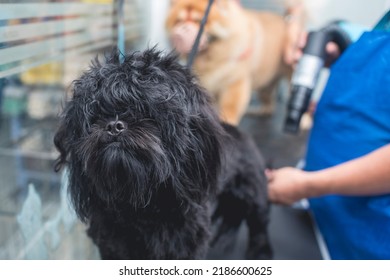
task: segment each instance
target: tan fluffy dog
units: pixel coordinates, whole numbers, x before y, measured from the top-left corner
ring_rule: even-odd
[[[237,0],[215,0],[213,5],[200,43],[199,52],[194,63],[194,69],[199,78],[201,83],[213,96],[220,111],[221,118],[231,124],[237,125],[245,112],[249,103],[252,91],[258,91],[263,105],[259,113],[271,113],[273,109],[273,99],[272,95],[280,78],[285,77],[289,79],[292,71],[291,66],[284,64],[283,55],[289,40],[287,32],[288,24],[283,16],[268,12],[256,12],[244,9]],[[172,44],[181,55],[186,56],[190,51],[198,31],[200,22],[206,9],[209,0],[177,0],[173,2],[167,18],[167,27]]]

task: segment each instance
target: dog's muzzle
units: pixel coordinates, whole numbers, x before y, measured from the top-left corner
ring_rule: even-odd
[[[106,130],[109,135],[116,136],[120,134],[127,129],[127,125],[125,122],[118,120],[114,120],[116,121],[111,121],[107,124],[106,129]]]

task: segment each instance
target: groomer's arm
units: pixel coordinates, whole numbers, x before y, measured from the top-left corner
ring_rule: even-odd
[[[376,195],[390,193],[390,144],[371,152],[364,156],[330,168],[314,172],[307,172],[294,168],[289,167],[283,168],[277,170],[267,171],[267,175],[269,182],[269,194],[270,200],[276,203],[290,204],[300,199],[305,198],[315,197],[328,194],[353,195]]]

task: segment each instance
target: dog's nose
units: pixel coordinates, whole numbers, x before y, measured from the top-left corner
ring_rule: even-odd
[[[127,124],[119,120],[115,120],[117,121],[112,121],[107,124],[106,129],[107,133],[111,135],[118,135],[122,132],[127,129]]]

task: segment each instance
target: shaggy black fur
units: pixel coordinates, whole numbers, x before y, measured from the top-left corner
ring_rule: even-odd
[[[56,164],[57,171],[65,164],[69,166],[70,176],[69,192],[78,217],[89,225],[88,234],[98,246],[103,259],[197,259],[205,257],[211,241],[211,220],[218,224],[217,237],[236,228],[245,220],[248,225],[250,234],[247,258],[271,258],[271,252],[267,235],[268,209],[266,184],[263,161],[253,142],[235,128],[220,123],[212,107],[208,96],[188,70],[181,66],[174,55],[163,55],[154,49],[145,51],[126,55],[122,64],[117,53],[109,55],[103,64],[96,59],[88,71],[73,83],[73,98],[65,106],[54,142],[60,154]]]

